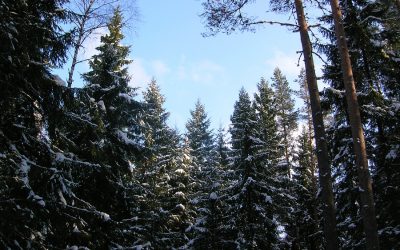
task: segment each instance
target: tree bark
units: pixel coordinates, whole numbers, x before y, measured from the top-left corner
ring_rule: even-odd
[[[314,146],[312,142],[314,138],[312,131],[313,129],[312,111],[311,106],[310,96],[308,92],[308,84],[306,79],[305,85],[307,114],[308,131],[309,143],[309,147],[312,151],[311,152],[310,158],[311,164],[311,169],[310,169],[312,181],[311,186],[312,184],[312,194],[315,199],[314,200],[313,199],[311,216],[314,222],[315,228],[317,229],[319,228],[318,217],[318,208],[316,203],[317,199],[318,186],[317,179],[315,176],[316,164]],[[314,250],[318,249],[318,245],[315,241],[311,241],[313,242],[310,242],[310,250]]]
[[[71,88],[72,86],[73,80],[73,76],[77,62],[78,53],[81,46],[82,41],[83,33],[80,32],[83,30],[80,30],[78,37],[78,39],[74,47],[74,54],[72,60],[71,67],[68,72],[68,78],[67,82],[68,88]]]
[[[358,101],[357,98],[351,62],[347,45],[344,28],[342,21],[342,14],[339,5],[338,0],[330,0],[334,22],[338,49],[341,59],[341,64],[345,88],[348,111],[353,141],[354,150],[359,181],[361,204],[361,208],[364,227],[364,231],[366,235],[366,249],[380,249],[378,237],[372,186],[372,183],[368,167],[368,163],[364,133],[362,126]]]
[[[314,63],[313,59],[311,43],[308,32],[308,25],[305,18],[302,0],[295,0],[295,4],[297,17],[303,50],[307,81],[312,113],[315,138],[319,171],[319,176],[323,206],[324,222],[324,232],[326,243],[326,249],[330,250],[339,249],[339,245],[336,227],[336,211],[334,203],[330,163],[323,120],[322,110],[321,108]]]
[[[71,67],[68,73],[68,77],[67,84],[69,88],[71,88],[73,81],[73,76],[75,68],[78,63],[77,61],[78,57],[78,53],[84,41],[84,35],[85,31],[86,23],[89,18],[90,13],[92,10],[93,5],[95,1],[96,0],[89,0],[88,4],[83,4],[84,8],[83,10],[84,12],[81,20],[79,23],[79,28],[77,41],[75,42],[74,49],[74,54],[72,60]]]

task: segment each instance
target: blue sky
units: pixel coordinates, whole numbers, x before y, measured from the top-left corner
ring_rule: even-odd
[[[171,113],[169,123],[184,132],[186,122],[197,99],[203,103],[212,122],[211,127],[216,129],[221,125],[225,127],[229,124],[234,103],[237,99],[239,89],[243,86],[250,94],[255,91],[257,82],[263,77],[269,80],[275,67],[279,67],[289,80],[293,88],[298,89],[293,81],[297,76],[300,69],[297,65],[298,58],[301,47],[299,34],[280,26],[266,26],[259,29],[254,33],[238,33],[230,35],[220,34],[214,37],[203,38],[201,33],[206,31],[199,15],[202,9],[200,0],[137,0],[137,5],[140,15],[139,19],[130,25],[135,29],[126,31],[126,38],[123,43],[131,46],[131,58],[133,62],[129,69],[132,76],[132,86],[140,87],[142,92],[153,77],[157,80],[166,99],[165,108]],[[260,1],[252,5],[249,11],[266,19],[293,22],[293,18],[288,15],[277,15],[265,12],[268,10],[267,1]],[[86,49],[82,57],[89,56],[96,52],[95,48],[98,44],[100,38],[96,36],[86,43]],[[78,73],[75,79],[75,86],[82,85],[79,74],[88,70],[87,65],[81,65],[78,69]],[[66,70],[56,71],[62,78],[66,78]]]

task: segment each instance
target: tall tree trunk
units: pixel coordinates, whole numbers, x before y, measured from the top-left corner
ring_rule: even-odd
[[[301,39],[304,56],[305,67],[311,106],[317,154],[317,158],[319,170],[319,178],[320,182],[323,206],[324,222],[324,232],[326,243],[326,249],[330,250],[339,249],[339,245],[336,227],[336,214],[333,195],[330,162],[328,151],[321,107],[314,64],[313,59],[311,43],[308,32],[308,25],[305,19],[304,10],[302,0],[295,0],[295,4]]]
[[[312,109],[311,110],[310,96],[308,92],[308,84],[306,80],[306,95],[307,115],[308,131],[309,143],[309,147],[312,151],[310,152],[311,170],[310,168],[311,176],[311,181],[312,179],[311,187],[313,198],[317,198],[318,187],[317,186],[317,178],[315,177],[316,163],[315,155],[314,151],[314,147],[312,142],[314,138],[312,131],[313,130]],[[316,199],[314,199],[312,204],[311,215],[312,218],[314,222],[315,227],[317,230],[319,226],[318,223],[318,210],[316,202]],[[318,247],[317,242],[313,241],[311,242],[310,243],[310,250],[314,250],[318,249]]]
[[[341,59],[341,64],[346,95],[349,117],[353,140],[353,144],[356,161],[360,189],[361,207],[364,229],[366,236],[366,249],[379,249],[379,243],[377,231],[377,225],[375,213],[375,209],[373,196],[372,183],[368,167],[368,163],[364,133],[362,126],[358,102],[356,92],[351,63],[345,35],[344,27],[342,21],[342,14],[339,5],[338,0],[330,0],[334,20],[336,37],[337,37],[337,44]]]
[[[315,195],[317,192],[317,181],[315,177],[315,173],[316,161],[314,151],[314,147],[312,142],[314,138],[313,133],[313,128],[312,111],[310,97],[307,80],[307,78],[305,82],[304,80],[304,89],[303,98],[305,99],[306,109],[307,122],[308,128],[309,148],[313,150],[310,156],[311,166],[311,170],[310,168],[312,179],[312,190]]]

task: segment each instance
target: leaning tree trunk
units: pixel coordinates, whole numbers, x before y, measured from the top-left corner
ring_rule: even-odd
[[[361,204],[361,208],[364,227],[364,231],[366,235],[366,249],[379,249],[379,242],[378,237],[372,186],[372,183],[368,167],[368,163],[364,133],[362,126],[359,107],[358,103],[353,75],[351,62],[347,45],[344,28],[342,21],[342,14],[339,5],[338,0],[330,0],[334,21],[338,49],[341,59],[341,64],[345,88],[348,111],[353,141],[354,153],[355,153],[358,176],[359,180]]]
[[[332,185],[331,171],[325,132],[318,88],[313,59],[311,43],[308,33],[308,26],[305,18],[302,0],[295,0],[295,4],[301,39],[304,56],[305,67],[312,113],[315,138],[319,171],[319,177],[323,204],[324,232],[326,243],[326,249],[330,250],[339,249],[338,236],[337,238],[336,224],[335,209]]]

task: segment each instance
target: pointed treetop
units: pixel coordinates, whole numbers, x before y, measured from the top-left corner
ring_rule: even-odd
[[[107,25],[108,31],[109,29],[109,34],[106,35],[101,37],[101,41],[104,43],[108,43],[119,44],[119,43],[124,37],[124,36],[121,31],[123,26],[122,19],[123,21],[122,13],[119,6],[114,9],[114,13],[110,21]]]

